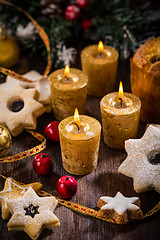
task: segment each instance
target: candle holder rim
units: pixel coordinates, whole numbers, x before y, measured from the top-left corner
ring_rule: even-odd
[[[110,51],[114,53],[114,59],[112,54],[112,58],[106,58],[108,57],[101,59],[96,59],[96,58],[92,56],[94,55],[90,53],[93,53],[93,51],[98,52],[97,49],[98,45],[94,44],[92,45],[90,45],[83,48],[81,52],[81,56],[84,55],[88,55],[86,56],[92,59],[92,61],[96,61],[97,64],[101,64],[101,61],[99,60],[103,60],[103,63],[105,59],[106,61],[104,62],[112,62],[116,61],[119,57],[119,52],[113,47],[108,45],[104,45],[104,50],[103,50],[105,54],[105,50],[112,50]],[[89,52],[90,54],[88,54]]]
[[[63,72],[64,68],[60,68],[62,69],[59,69],[53,72],[49,75],[49,81],[50,85],[54,85],[54,89],[55,88],[61,91],[62,90],[64,90],[64,85],[65,87],[65,91],[73,91],[78,89],[82,89],[86,87],[88,83],[88,78],[86,74],[82,71],[78,69],[74,68],[69,68],[74,71],[71,72],[72,75],[72,73],[76,75],[76,73],[79,73],[78,78],[77,76],[75,76],[79,79],[75,82],[65,84],[61,82],[57,79],[57,77],[59,74],[63,74]]]
[[[70,139],[70,138],[76,141],[86,141],[86,140],[94,138],[95,136],[101,132],[102,127],[99,121],[96,119],[92,117],[85,115],[79,115],[80,120],[82,120],[82,118],[86,118],[90,119],[95,122],[96,122],[97,130],[95,131],[94,132],[92,131],[96,129],[94,128],[93,130],[90,125],[90,130],[87,132],[91,132],[95,133],[91,136],[87,135],[86,134],[84,139],[77,139],[77,135],[75,133],[75,137],[73,133],[70,133],[66,130],[66,125],[74,121],[74,116],[70,116],[66,118],[61,121],[58,127],[59,131],[63,129],[63,135],[64,133],[66,137]],[[64,123],[65,123],[65,126],[63,127],[62,127]],[[84,135],[83,132],[82,134]],[[79,136],[81,135],[80,133]]]
[[[131,99],[133,103],[132,105],[125,108],[119,109],[109,105],[109,100],[112,96],[117,95],[117,99],[118,97],[118,92],[112,92],[114,93],[110,93],[106,95],[101,99],[100,104],[101,108],[108,109],[106,110],[114,113],[114,115],[121,115],[121,114],[125,116],[124,114],[126,113],[126,115],[131,114],[136,111],[134,110],[137,109],[137,112],[141,107],[141,100],[135,95],[131,93],[125,92],[124,91],[124,96],[130,98],[130,101]],[[108,106],[107,104],[108,102]]]

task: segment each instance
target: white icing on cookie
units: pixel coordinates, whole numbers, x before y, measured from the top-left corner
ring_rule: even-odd
[[[101,210],[114,210],[120,215],[121,215],[127,210],[137,210],[140,208],[136,205],[132,203],[136,202],[138,199],[138,197],[132,197],[130,198],[124,197],[119,191],[114,198],[110,197],[108,197],[104,196],[100,198],[102,200],[107,203],[105,205],[101,207]]]
[[[139,193],[142,192],[150,190],[153,188],[158,192],[160,193],[160,164],[153,164],[150,162],[150,158],[154,157],[156,154],[160,154],[160,129],[159,127],[150,125],[147,129],[142,138],[140,139],[130,139],[126,141],[125,142],[125,149],[128,155],[124,162],[119,166],[118,172],[125,174],[125,175],[133,178],[134,190]]]
[[[8,197],[2,196],[0,196],[1,199],[3,199],[5,204],[4,207],[7,208],[7,205]]]
[[[16,186],[20,189],[22,189],[21,195],[22,194],[23,194],[27,191],[29,187],[33,187],[33,185],[30,185],[26,187],[23,187],[19,185],[14,182],[13,182],[11,178],[9,178],[8,181],[8,189],[2,191],[2,193],[8,192],[12,192],[13,191],[12,186],[12,185]],[[4,196],[0,196],[0,198],[4,200],[5,204],[5,208],[7,208],[7,205],[8,197]]]

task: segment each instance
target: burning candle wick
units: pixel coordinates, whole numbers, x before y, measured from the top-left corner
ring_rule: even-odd
[[[120,102],[120,106],[122,107],[122,98],[119,98]]]
[[[78,124],[74,122],[74,123],[77,127],[79,132],[80,128]]]
[[[65,77],[69,82],[69,77],[65,76]]]

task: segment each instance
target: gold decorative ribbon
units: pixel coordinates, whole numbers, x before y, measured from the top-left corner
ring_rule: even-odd
[[[59,204],[68,208],[76,212],[78,212],[101,220],[112,223],[116,223],[114,219],[110,219],[105,217],[106,218],[102,218],[98,216],[98,211],[81,205],[79,204],[64,200],[65,199],[61,199],[57,197],[56,197],[53,195],[42,190],[41,189],[38,193],[38,195],[44,197],[51,196],[55,197],[58,201]],[[146,214],[144,216],[142,219],[138,219],[138,221],[142,220],[148,217],[149,217],[154,214],[158,211],[160,210],[160,202]],[[8,178],[0,174],[0,176],[6,180]],[[20,182],[19,182],[21,184],[25,184]]]
[[[101,220],[112,223],[116,223],[114,219],[102,218],[98,216],[98,211],[95,210],[78,204],[58,198],[54,196],[58,201],[59,204],[64,206],[70,209],[83,214],[88,215]],[[137,219],[140,220],[144,219],[154,214],[158,211],[160,210],[160,201],[157,205],[146,214],[144,215],[142,219]],[[43,196],[53,196],[53,195],[46,192],[42,190],[41,189],[38,193],[38,195]]]
[[[44,136],[38,133],[31,130],[27,130],[27,132],[28,132],[40,141],[42,142],[42,143],[30,149],[20,153],[16,154],[12,156],[8,156],[1,158],[0,159],[0,163],[9,162],[13,162],[18,161],[22,159],[33,155],[38,153],[39,152],[40,152],[46,148],[46,140]]]
[[[46,33],[42,28],[34,19],[31,15],[16,5],[10,2],[4,0],[0,0],[0,3],[8,5],[13,7],[17,9],[17,10],[21,12],[29,18],[32,22],[37,30],[39,34],[39,35],[44,43],[45,46],[47,51],[48,59],[48,63],[43,74],[43,78],[44,76],[45,78],[50,71],[52,64],[50,52],[50,42],[48,37]],[[26,82],[32,82],[32,81],[11,70],[1,67],[0,68],[0,72],[1,72],[6,75],[8,75],[21,81]]]

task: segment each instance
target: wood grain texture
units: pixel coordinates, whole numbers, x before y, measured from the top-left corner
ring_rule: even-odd
[[[149,218],[142,221],[134,222],[123,226],[109,223],[87,216],[78,213],[59,205],[54,212],[60,220],[61,224],[60,228],[49,230],[43,230],[43,231],[39,239],[48,240],[101,240],[105,239],[110,240],[140,240],[149,239],[155,240],[160,238],[160,217],[159,212]],[[145,213],[160,201],[160,195],[154,191],[138,194],[136,194],[133,188],[132,179],[118,173],[117,170],[119,166],[126,156],[126,152],[123,150],[117,150],[107,147],[104,143],[102,135],[101,140],[98,165],[96,170],[90,174],[80,177],[74,176],[78,183],[78,189],[77,194],[70,200],[77,203],[91,208],[95,208],[99,197],[103,195],[114,196],[119,191],[127,197],[137,196],[140,198],[143,212]],[[53,172],[49,176],[41,177],[36,174],[33,170],[32,164],[33,156],[14,163],[5,163],[0,165],[0,172],[7,176],[12,176],[15,180],[27,183],[38,181],[43,184],[43,189],[57,196],[55,189],[56,181],[63,175],[69,174],[63,169],[59,143],[57,143],[47,140],[47,147],[45,152],[51,155],[54,161],[54,167]],[[32,147],[39,142],[26,132],[24,132],[14,139],[10,150],[10,154],[18,153],[19,152]],[[6,225],[7,221],[2,220],[0,216],[0,240],[26,240],[30,238],[23,232],[9,232]],[[118,90],[118,83],[120,79],[124,82],[124,91],[130,91],[129,72],[129,61],[119,64],[118,74],[115,89]],[[94,117],[101,122],[100,110],[99,105],[101,99],[89,96],[87,97],[86,114],[87,115]],[[42,134],[44,133],[45,126],[52,121],[55,120],[53,114],[45,114],[38,119],[38,124],[37,131]],[[138,138],[142,136],[145,128],[145,124],[140,123],[138,134]],[[0,178],[0,190],[3,188],[4,180]],[[40,66],[35,69],[40,69]]]

